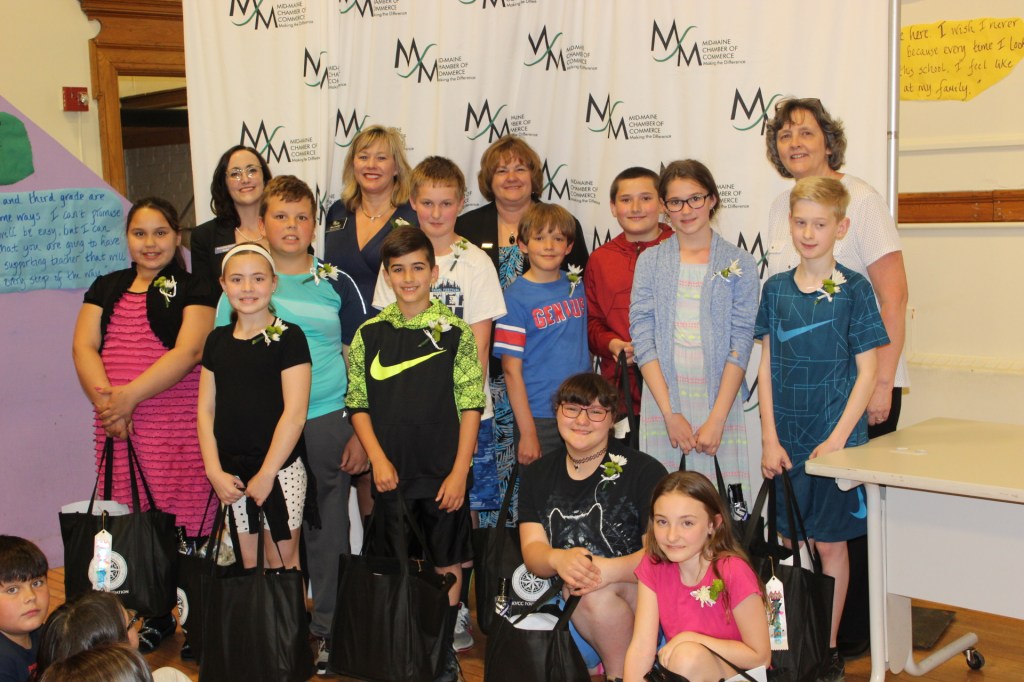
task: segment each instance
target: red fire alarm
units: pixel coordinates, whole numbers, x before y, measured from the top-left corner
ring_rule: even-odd
[[[89,101],[86,87],[63,87],[63,110],[66,112],[84,112],[89,110]]]

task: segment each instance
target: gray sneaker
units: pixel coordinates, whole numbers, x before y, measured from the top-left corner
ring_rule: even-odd
[[[470,613],[468,607],[460,603],[454,630],[453,647],[456,651],[461,652],[470,649],[474,646],[474,639],[471,633]]]

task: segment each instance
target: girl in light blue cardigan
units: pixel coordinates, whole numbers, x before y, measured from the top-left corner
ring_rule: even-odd
[[[667,213],[675,235],[641,255],[637,263],[630,305],[630,328],[636,359],[646,383],[641,406],[640,449],[660,460],[670,471],[681,467],[703,473],[714,481],[714,459],[717,455],[727,483],[742,483],[745,495],[749,495],[746,430],[744,425],[740,387],[745,398],[749,393],[744,377],[753,342],[753,331],[758,302],[759,283],[754,260],[749,253],[725,241],[711,228],[711,220],[720,203],[717,185],[709,170],[697,160],[675,161],[664,169],[658,186],[663,210]]]

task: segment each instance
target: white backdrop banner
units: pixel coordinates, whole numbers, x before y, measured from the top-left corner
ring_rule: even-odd
[[[833,0],[715,0],[289,0],[183,0],[189,114],[197,221],[209,219],[209,178],[222,151],[240,142],[260,150],[275,174],[294,173],[315,189],[321,219],[340,193],[343,159],[354,135],[368,124],[397,126],[405,136],[410,164],[436,153],[458,162],[470,183],[466,209],[483,204],[475,179],[481,154],[498,137],[511,133],[525,138],[544,160],[544,199],[564,205],[582,222],[591,251],[620,231],[609,210],[608,189],[617,172],[637,164],[657,171],[672,160],[695,157],[713,170],[723,201],[716,228],[761,260],[767,248],[761,236],[772,199],[792,183],[779,177],[765,157],[764,125],[777,100],[785,96],[817,97],[847,125],[847,168],[884,192],[886,184],[888,3]],[[756,410],[750,412],[751,463],[756,462]],[[748,373],[756,375],[756,356]]]

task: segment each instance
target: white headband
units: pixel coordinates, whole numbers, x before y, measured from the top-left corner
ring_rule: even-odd
[[[221,275],[223,276],[228,260],[234,256],[244,252],[251,252],[256,253],[262,256],[267,260],[271,267],[273,274],[277,275],[275,265],[272,257],[266,249],[256,244],[248,243],[244,243],[235,246],[226,253],[221,264]]]

